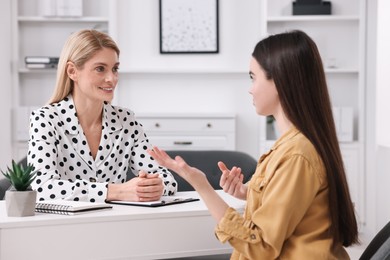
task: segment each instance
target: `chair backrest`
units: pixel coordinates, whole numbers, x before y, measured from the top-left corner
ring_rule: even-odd
[[[5,192],[10,188],[11,184],[9,180],[5,178],[2,177],[0,180],[0,200],[3,200],[5,196]]]
[[[372,260],[390,260],[390,238],[388,238],[382,245],[378,250],[373,256],[371,259]]]
[[[390,258],[390,222],[388,222],[375,236],[364,251],[359,260],[375,260],[373,259],[380,260],[385,260],[383,259],[389,260]]]
[[[5,198],[5,192],[11,187],[11,183],[8,179],[4,178],[1,178],[0,181],[0,200],[6,199]],[[23,166],[23,168],[26,168],[27,164],[27,156],[17,163]]]
[[[237,151],[217,150],[171,150],[166,152],[172,157],[180,156],[191,166],[195,167],[201,170],[206,174],[209,181],[214,189],[220,189],[219,182],[221,174],[217,164],[220,161],[224,162],[228,168],[235,166],[240,167],[244,175],[244,182],[248,181],[257,168],[257,161],[251,156],[245,153]],[[172,172],[178,184],[178,191],[190,191],[195,190],[187,182],[174,172]],[[134,177],[134,174],[129,170],[127,174],[128,179]]]

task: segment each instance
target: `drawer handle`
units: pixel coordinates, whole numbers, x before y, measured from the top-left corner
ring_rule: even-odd
[[[174,141],[174,145],[192,145],[192,142],[190,141]]]
[[[211,123],[207,123],[207,127],[210,128],[212,127],[212,124]]]
[[[160,127],[160,124],[159,123],[155,123],[155,127],[158,128]]]

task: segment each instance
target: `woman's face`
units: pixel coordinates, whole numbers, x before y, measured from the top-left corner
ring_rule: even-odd
[[[112,101],[114,95],[114,91],[118,81],[118,77],[119,59],[117,54],[112,48],[104,48],[98,51],[94,56],[86,62],[82,68],[75,68],[75,72],[72,78],[75,84],[74,88],[75,94],[83,97],[83,98],[95,101]]]
[[[250,71],[249,73],[252,80],[252,85],[249,92],[253,98],[253,103],[256,109],[257,114],[265,116],[274,115],[277,111],[280,105],[278,94],[274,81],[267,79],[264,71],[257,61],[252,57],[250,63]]]

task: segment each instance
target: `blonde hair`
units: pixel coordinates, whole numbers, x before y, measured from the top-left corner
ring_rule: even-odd
[[[58,65],[56,83],[54,91],[48,103],[51,104],[56,103],[62,100],[72,92],[74,84],[72,80],[68,77],[67,70],[67,63],[70,61],[74,63],[77,68],[82,68],[84,65],[95,53],[104,48],[110,48],[114,50],[119,57],[120,51],[117,45],[109,35],[92,29],[87,29],[85,30],[81,30],[70,35],[70,36],[65,43],[61,53]]]

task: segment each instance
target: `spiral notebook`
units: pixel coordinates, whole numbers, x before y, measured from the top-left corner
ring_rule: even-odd
[[[78,201],[56,200],[49,200],[45,201],[41,201],[36,203],[35,211],[42,213],[47,213],[67,215],[73,215],[85,213],[90,212],[94,212],[99,210],[103,210],[112,209],[113,206],[105,203],[95,203],[83,201]]]

